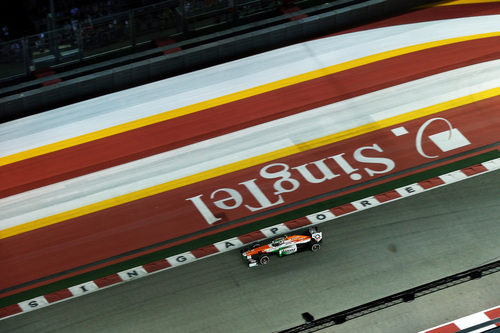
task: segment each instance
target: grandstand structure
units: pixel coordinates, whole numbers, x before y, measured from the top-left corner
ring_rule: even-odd
[[[317,37],[324,33],[342,29],[361,23],[382,18],[432,1],[426,0],[399,1],[391,0],[257,0],[210,0],[122,1],[118,0],[98,1],[64,1],[50,0],[50,6],[27,5],[24,16],[32,17],[31,35],[14,38],[17,34],[4,25],[0,48],[0,122],[7,121],[48,110],[89,98],[147,83],[185,72],[297,42]]]
[[[70,64],[79,63],[97,58],[108,59],[120,53],[133,53],[137,51],[202,35],[208,32],[220,31],[246,23],[253,22],[325,3],[323,0],[203,0],[123,1],[118,0],[98,1],[62,1],[50,0],[50,6],[28,6],[25,10],[25,16],[31,18],[26,30],[31,33],[26,36],[21,36],[4,23],[0,46],[1,58],[4,69],[0,77],[1,82],[8,82],[15,78],[24,77],[47,67],[56,67],[61,68]],[[340,6],[363,1],[337,1]]]

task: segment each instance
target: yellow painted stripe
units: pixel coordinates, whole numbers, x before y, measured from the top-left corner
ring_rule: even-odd
[[[489,37],[500,36],[500,32],[492,32],[447,39],[415,45],[388,51],[377,54],[364,57],[284,79],[224,96],[162,113],[101,130],[40,147],[21,152],[0,158],[0,166],[56,151],[124,132],[203,110],[220,105],[239,100],[295,84],[332,74],[349,69],[365,65],[386,59],[422,50],[455,43]]]
[[[489,3],[495,3],[500,2],[500,0],[456,0],[452,1],[442,1],[436,4],[429,5],[429,7],[442,6],[457,5],[470,4]]]
[[[143,198],[171,190],[236,171],[316,148],[374,131],[433,114],[500,95],[500,87],[491,89],[410,112],[383,120],[358,127],[313,140],[265,154],[223,166],[179,179],[127,194],[44,218],[0,231],[0,239],[61,222],[108,208]]]

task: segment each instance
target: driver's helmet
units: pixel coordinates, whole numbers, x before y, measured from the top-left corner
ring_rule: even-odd
[[[278,238],[274,240],[273,240],[272,244],[273,246],[277,246],[282,244],[284,243],[284,239],[282,238]]]

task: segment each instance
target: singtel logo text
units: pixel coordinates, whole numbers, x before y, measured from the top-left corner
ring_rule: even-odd
[[[215,216],[211,208],[223,210],[231,210],[244,207],[251,212],[263,210],[286,202],[286,194],[299,190],[302,183],[318,184],[335,181],[340,177],[349,177],[356,182],[366,177],[372,177],[392,171],[395,167],[394,161],[386,157],[377,156],[385,151],[377,144],[361,147],[352,152],[352,157],[356,164],[347,161],[345,152],[297,166],[291,166],[285,163],[272,163],[261,168],[259,172],[260,178],[254,178],[239,183],[233,188],[217,188],[209,194],[201,194],[186,199],[192,203],[207,223],[212,224],[223,219]],[[274,180],[272,193],[264,193],[261,184],[270,180]],[[252,204],[244,202],[243,194],[249,193],[254,199]]]

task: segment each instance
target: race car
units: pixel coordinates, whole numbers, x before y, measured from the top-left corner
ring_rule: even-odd
[[[320,243],[322,240],[322,232],[320,232],[314,227],[310,227],[305,234],[288,235],[277,237],[266,243],[258,242],[242,249],[241,252],[243,259],[247,262],[249,267],[254,267],[258,265],[266,265],[269,261],[271,255],[286,256],[304,250],[309,249],[314,252],[318,251],[321,248]]]

